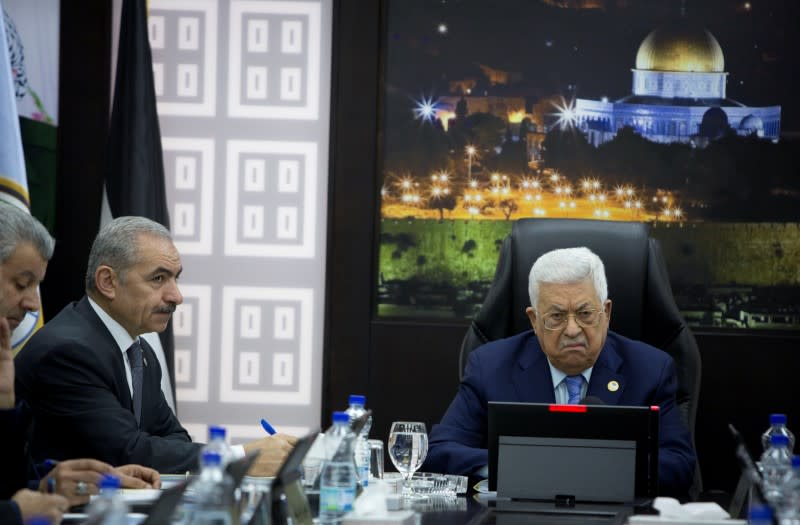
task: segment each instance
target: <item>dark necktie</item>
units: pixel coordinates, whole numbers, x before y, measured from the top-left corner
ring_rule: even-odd
[[[567,376],[565,379],[567,387],[569,397],[568,404],[578,404],[581,398],[581,390],[583,382],[583,375],[577,375],[575,376]]]
[[[140,342],[137,338],[127,351],[129,361],[131,366],[132,384],[133,396],[132,394],[133,410],[137,422],[137,426],[140,425],[141,417],[142,398],[143,376],[144,369],[143,362],[143,354]]]

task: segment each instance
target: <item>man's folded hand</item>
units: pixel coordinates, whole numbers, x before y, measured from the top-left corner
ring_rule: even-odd
[[[136,464],[129,464],[121,466],[115,468],[115,473],[120,477],[123,488],[144,489],[157,489],[161,488],[160,474],[156,470]]]

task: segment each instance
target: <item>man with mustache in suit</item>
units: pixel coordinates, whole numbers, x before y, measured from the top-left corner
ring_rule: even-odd
[[[160,386],[162,372],[152,349],[140,335],[165,330],[172,314],[183,299],[177,281],[182,271],[181,259],[168,231],[160,224],[142,217],[119,217],[102,228],[92,246],[86,276],[86,296],[67,307],[35,334],[17,358],[17,393],[33,407],[36,422],[32,442],[34,459],[49,458],[63,459],[85,456],[94,457],[112,464],[139,463],[165,473],[181,473],[196,469],[201,445],[192,441],[167,404]],[[297,439],[280,433],[232,448],[237,456],[258,450],[260,455],[249,472],[254,475],[274,475]]]
[[[32,465],[26,451],[26,433],[30,420],[30,409],[16,398],[14,388],[15,372],[11,341],[11,334],[29,312],[39,311],[40,305],[38,286],[43,281],[49,260],[53,254],[55,242],[42,224],[25,210],[0,199],[0,465],[0,523],[11,525],[26,522],[34,516],[45,516],[58,523],[68,506],[88,503],[90,495],[98,493],[97,482],[103,474],[114,474],[120,478],[125,488],[160,488],[160,479],[157,471],[137,465],[126,465],[115,468],[106,463],[92,459],[76,459],[60,462],[51,469],[46,465]],[[36,475],[36,479],[29,480],[29,475]]]

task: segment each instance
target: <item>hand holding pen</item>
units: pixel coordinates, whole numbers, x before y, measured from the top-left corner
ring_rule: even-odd
[[[296,437],[276,432],[275,428],[265,419],[261,419],[261,425],[268,436],[251,442],[244,445],[245,453],[248,454],[258,449],[259,455],[254,464],[248,472],[251,476],[273,476],[277,471],[297,441]]]

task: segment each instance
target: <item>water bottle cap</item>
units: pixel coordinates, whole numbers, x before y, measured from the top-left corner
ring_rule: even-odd
[[[362,406],[362,408],[365,404],[366,398],[364,395],[359,395],[351,394],[348,399],[348,404],[351,405],[355,405]]]
[[[26,525],[51,525],[52,523],[49,517],[43,516],[33,516],[29,520],[25,521]]]
[[[800,455],[794,455],[792,458],[792,467],[793,469],[800,468]]]
[[[787,418],[786,414],[779,413],[775,413],[770,415],[770,424],[772,425],[781,424],[785,425],[787,422]]]
[[[221,463],[221,456],[218,452],[212,451],[205,451],[202,456],[202,462],[204,466],[219,466]]]
[[[209,435],[210,439],[218,438],[225,439],[226,433],[226,429],[221,426],[209,426]]]
[[[334,412],[333,413],[333,422],[334,424],[339,423],[349,423],[349,416],[346,412],[340,411],[336,411]]]
[[[788,446],[789,440],[788,436],[780,434],[773,434],[771,437],[771,444],[774,446]]]
[[[770,509],[767,505],[751,505],[749,512],[749,520],[771,520],[772,516],[772,513]]]
[[[106,474],[102,476],[102,477],[98,485],[99,489],[118,489],[121,487],[121,483],[120,479],[116,476],[111,474]]]

